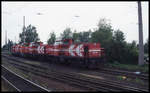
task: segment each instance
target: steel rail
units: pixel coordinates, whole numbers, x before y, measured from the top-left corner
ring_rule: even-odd
[[[102,68],[101,71],[97,71],[95,72],[100,72],[112,74],[117,75],[123,75],[133,78],[137,78],[137,77],[143,80],[147,80],[148,82],[149,79],[148,74],[136,74],[133,72],[126,71],[120,70],[108,69],[109,68],[105,69],[107,68]]]
[[[21,92],[21,90],[19,89],[8,80],[3,76],[0,77],[5,81],[17,91]]]
[[[10,64],[14,64],[16,67],[17,68],[23,71],[29,72],[39,76],[46,77],[47,78],[59,80],[59,81],[67,83],[71,85],[75,85],[76,86],[85,88],[89,90],[97,90],[102,91],[108,91],[108,87],[107,90],[106,89],[105,87],[101,87],[93,85],[88,82],[87,81],[85,82],[86,81],[76,80],[76,79],[60,75],[60,73],[53,72],[51,73],[46,73],[46,72],[35,69],[28,69],[30,68],[26,69],[26,67],[18,64],[12,63]],[[88,85],[90,84],[90,86]],[[110,88],[109,90],[111,90]]]
[[[24,78],[17,74],[5,67],[6,66],[0,65],[2,66],[2,70],[3,74],[2,72],[3,77],[5,77],[5,79],[6,79],[18,89],[21,91],[42,91],[45,92],[43,91],[47,92],[45,91],[49,92],[52,91],[47,89],[43,87],[42,87],[35,83]]]
[[[130,90],[132,90],[132,91],[134,90],[135,91],[137,90],[137,91],[140,91],[139,89],[133,88],[130,87]],[[73,77],[73,76],[71,76],[70,74],[69,75],[67,74],[67,75],[65,75],[65,78],[67,76],[69,78]],[[105,86],[106,84],[110,86],[110,83],[107,84],[108,83],[103,81],[103,83],[105,83]],[[128,88],[129,89],[129,87],[126,87],[126,90]],[[58,74],[60,75],[61,73]],[[83,79],[84,81],[85,79]],[[64,73],[63,74],[64,75]],[[90,82],[90,83],[92,83]],[[58,72],[57,72],[58,73]],[[61,76],[62,77],[62,76]],[[69,77],[68,76],[69,76]],[[87,81],[86,81],[87,82]],[[101,81],[102,82],[102,81]],[[115,86],[115,85],[114,85]],[[118,85],[119,86],[119,85]]]

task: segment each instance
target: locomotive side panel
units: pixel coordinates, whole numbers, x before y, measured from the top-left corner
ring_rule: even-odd
[[[88,50],[89,48],[88,53],[88,57],[90,58],[94,57],[92,58],[95,58],[101,57],[101,48],[99,43],[93,43],[95,44],[92,43],[90,44],[88,44]]]
[[[54,56],[59,56],[60,54],[60,45],[54,45],[54,51],[53,49],[54,53],[53,51],[54,55],[53,53]]]
[[[73,43],[73,41],[70,39],[65,40],[61,40],[61,42],[56,42],[55,44],[47,45],[42,44],[44,43],[38,42],[34,42],[27,44],[19,45],[19,44],[12,47],[12,53],[15,54],[23,56],[25,55],[26,57],[42,59],[46,59],[53,60],[49,62],[59,62],[65,64],[71,63],[75,64],[79,64],[86,67],[94,67],[98,66],[99,63],[103,63],[102,59],[104,54],[104,50],[105,49],[101,48],[100,43]]]

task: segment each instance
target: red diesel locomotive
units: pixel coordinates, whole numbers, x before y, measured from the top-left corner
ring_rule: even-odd
[[[40,58],[40,59],[44,58],[45,59],[51,60],[51,62],[59,62],[65,64],[77,64],[81,66],[83,66],[89,68],[93,68],[97,67],[104,62],[104,50],[105,49],[101,48],[100,43],[74,43],[72,39],[65,39],[63,40],[59,40],[55,42],[56,43],[50,45],[46,44],[44,44],[41,42],[36,42],[20,44],[19,46],[19,44],[12,46],[12,50],[11,50],[13,55],[16,55],[24,57]]]

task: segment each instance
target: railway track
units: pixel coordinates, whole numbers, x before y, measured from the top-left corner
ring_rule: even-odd
[[[136,74],[133,72],[126,71],[120,70],[116,70],[108,68],[101,68],[100,71],[94,71],[96,72],[100,73],[98,72],[103,73],[105,73],[115,75],[126,76],[134,79],[139,78],[143,80],[148,81],[149,79],[149,78],[148,74]],[[38,66],[31,64],[32,66],[42,69],[47,69],[45,67],[39,66]],[[28,64],[22,61],[23,60],[15,59],[13,58],[12,60],[20,62],[23,62],[24,64]],[[6,55],[1,55],[10,59],[12,58],[9,58],[10,56],[9,57]]]
[[[28,65],[29,64],[23,61],[22,60],[22,59],[17,58],[19,57],[14,57],[6,55],[1,55],[4,57],[10,60],[11,60],[25,64],[26,64]],[[45,70],[48,69],[39,65],[30,64],[31,66],[36,68],[45,69]]]
[[[72,77],[68,77],[68,75],[64,75],[64,73],[57,72],[53,72],[49,73],[51,72],[48,73],[45,71],[44,70],[42,71],[36,68],[29,68],[28,66],[28,68],[25,66],[15,63],[10,63],[12,64],[17,68],[23,71],[29,72],[34,74],[40,76],[51,79],[57,80],[62,82],[67,83],[71,85],[78,86],[76,87],[81,87],[88,90],[93,90],[97,91],[95,90],[104,91],[108,91],[108,90],[107,86],[106,88],[101,86],[102,87],[98,86],[90,84],[90,83],[90,82],[79,80],[81,79],[76,78],[76,79]],[[90,85],[89,87],[89,83]],[[110,88],[109,90],[111,90]]]
[[[143,80],[148,81],[149,79],[149,78],[148,74],[136,74],[133,72],[125,71],[121,70],[117,70],[106,68],[101,68],[101,70],[96,72],[110,73],[109,74],[117,75],[126,76],[134,79],[139,78]]]
[[[28,64],[29,67],[30,66],[33,68],[30,68],[28,67],[28,69],[26,69],[27,67],[22,65],[21,65],[22,63],[21,62],[19,63],[15,62],[17,63],[14,62],[13,64],[11,61],[11,65],[12,64],[16,67],[22,70],[33,73],[34,74],[48,78],[49,78],[61,81],[62,82],[69,83],[70,85],[74,85],[76,86],[85,88],[89,90],[98,91],[96,90],[101,91],[147,91],[149,90],[135,88],[133,87],[126,86],[122,85],[117,82],[112,82],[104,80],[98,80],[85,77],[82,76],[82,77],[76,74],[72,73],[64,73],[56,71],[50,72],[51,71],[47,72],[43,69],[43,71],[36,68],[37,67],[33,67],[32,66]],[[12,60],[10,57],[9,60]],[[18,60],[13,60],[16,61]]]
[[[46,92],[50,92],[50,90],[48,90],[30,81],[20,76],[6,68],[5,66],[1,65],[2,69],[2,74],[1,78],[11,85],[16,91],[23,92],[28,91],[26,92],[37,91]]]

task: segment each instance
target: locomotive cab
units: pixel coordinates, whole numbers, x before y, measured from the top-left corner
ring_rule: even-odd
[[[65,39],[63,40],[59,40],[55,41],[54,45],[69,45],[73,44],[74,40],[73,42],[73,39]]]
[[[62,44],[62,42],[58,40],[59,41],[55,41],[54,46]]]
[[[66,39],[62,40],[63,45],[64,44],[69,44],[67,45],[73,44],[73,39]]]

